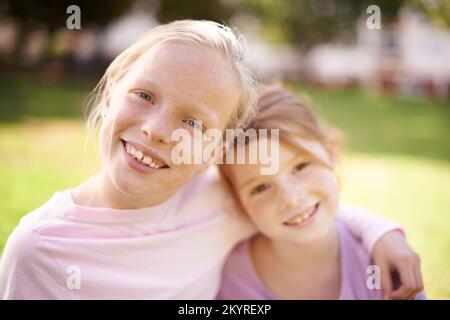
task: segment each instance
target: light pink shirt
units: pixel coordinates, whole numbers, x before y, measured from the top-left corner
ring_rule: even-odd
[[[147,208],[123,210],[116,209],[83,207],[75,204],[70,190],[55,193],[47,203],[24,217],[8,239],[0,263],[0,298],[5,299],[214,299],[219,289],[222,267],[229,252],[240,241],[252,235],[255,231],[253,227],[239,210],[214,166],[203,175],[196,177],[162,205]],[[399,226],[381,218],[361,213],[351,212],[340,217],[355,236],[361,237],[369,251],[379,236]]]

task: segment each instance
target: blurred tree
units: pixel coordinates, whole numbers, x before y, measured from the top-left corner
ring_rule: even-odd
[[[405,1],[403,0],[369,0],[365,1],[357,0],[307,0],[303,1],[293,0],[275,1],[277,0],[242,0],[242,11],[253,16],[261,17],[261,26],[265,35],[276,41],[286,41],[298,44],[302,47],[310,47],[316,44],[334,40],[340,36],[342,41],[348,38],[345,36],[353,33],[355,24],[358,18],[366,14],[366,10],[369,5],[377,5],[381,8],[382,21],[383,25],[388,24],[396,18],[399,10]]]
[[[81,15],[82,27],[97,26],[102,26],[118,17],[128,10],[133,2],[133,0],[107,1],[73,0],[43,0],[39,1],[19,0],[2,0],[1,8],[6,11],[6,15],[12,17],[23,30],[28,31],[33,29],[44,27],[51,33],[58,28],[65,28],[67,19],[70,15],[65,12],[70,5],[78,5],[81,10]]]
[[[450,0],[411,0],[412,4],[430,18],[431,21],[434,25],[443,29],[450,29]]]
[[[50,39],[56,30],[66,27],[66,21],[72,15],[65,12],[70,5],[79,5],[81,13],[81,29],[89,27],[100,27],[115,19],[124,13],[130,8],[134,1],[132,0],[108,1],[72,0],[43,0],[39,1],[19,0],[0,0],[0,17],[5,16],[12,18],[18,28],[18,35],[17,44],[13,58],[13,65],[20,65],[22,56],[21,55],[25,41],[30,32],[37,30],[46,30]],[[51,43],[49,42],[45,51],[45,55],[51,55]],[[78,32],[75,28],[72,32]]]
[[[0,0],[0,18],[4,14],[14,19],[20,29],[18,43],[23,45],[25,38],[30,31],[38,29],[46,29],[51,36],[54,31],[60,28],[65,28],[67,19],[70,15],[66,13],[67,6],[75,4],[81,8],[81,27],[101,27],[123,14],[135,3],[148,6],[155,10],[157,19],[163,23],[179,19],[206,19],[228,23],[236,16],[247,17],[255,17],[260,23],[262,34],[269,40],[277,42],[290,42],[296,44],[301,48],[307,49],[317,44],[337,40],[343,42],[348,42],[354,40],[355,24],[360,17],[369,16],[366,12],[368,5],[378,5],[381,10],[381,17],[383,29],[395,20],[401,7],[406,4],[415,7],[428,16],[436,25],[446,28],[450,27],[450,0],[198,0],[194,1],[178,0],[127,0],[107,1],[71,0],[43,0],[34,2],[27,0]],[[15,54],[16,60],[21,55]],[[16,48],[19,53],[21,48]]]
[[[448,27],[450,23],[450,0],[199,0],[195,1],[175,0],[160,0],[157,17],[162,22],[188,18],[197,19],[208,19],[220,22],[229,22],[234,14],[254,17],[261,21],[262,32],[269,40],[281,42],[291,42],[307,48],[316,44],[335,40],[346,41],[353,39],[352,35],[355,31],[355,24],[360,17],[369,16],[366,12],[369,5],[378,5],[381,10],[382,25],[386,26],[395,21],[402,6],[407,5],[414,7],[431,18],[436,24],[442,27]]]
[[[235,12],[237,1],[211,0],[198,0],[194,1],[178,0],[159,0],[159,9],[157,13],[157,17],[160,22],[164,23],[175,20],[182,19],[205,19],[220,22],[227,22]]]

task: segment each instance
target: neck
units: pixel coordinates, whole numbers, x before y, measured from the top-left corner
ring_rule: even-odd
[[[150,195],[130,195],[119,189],[113,182],[105,170],[98,174],[73,190],[74,199],[76,204],[92,207],[103,207],[117,209],[132,209],[155,206],[163,203],[169,199],[173,194],[173,192],[161,193]]]
[[[339,242],[337,232],[333,223],[327,234],[322,238],[306,243],[298,243],[282,240],[275,240],[262,236],[261,242],[266,249],[270,252],[272,257],[282,265],[289,267],[295,268],[296,270],[313,268],[314,269],[321,265],[327,265],[338,262],[339,258]]]

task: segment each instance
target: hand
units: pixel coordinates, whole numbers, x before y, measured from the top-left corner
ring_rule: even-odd
[[[375,244],[372,252],[375,264],[380,267],[381,273],[381,285],[385,299],[414,299],[416,295],[424,289],[420,266],[420,258],[410,247],[407,243],[401,231],[397,230],[393,230],[383,235]],[[396,289],[393,275],[396,272],[400,279],[400,287]]]

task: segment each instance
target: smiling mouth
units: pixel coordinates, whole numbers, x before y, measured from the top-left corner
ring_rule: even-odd
[[[132,157],[140,163],[150,168],[157,169],[161,169],[168,168],[167,164],[160,160],[145,153],[137,147],[123,140],[121,140],[125,148],[125,151]]]
[[[313,217],[317,211],[317,210],[319,206],[319,202],[313,206],[301,213],[297,215],[296,215],[283,223],[284,225],[291,226],[297,226],[304,223]]]

